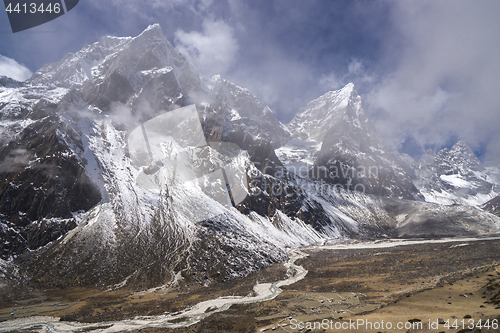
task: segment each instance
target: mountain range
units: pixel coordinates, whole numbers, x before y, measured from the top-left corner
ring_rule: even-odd
[[[286,259],[288,249],[333,238],[434,237],[499,233],[500,225],[498,197],[500,193],[500,168],[482,164],[465,143],[459,142],[450,149],[426,153],[417,163],[411,157],[392,152],[379,137],[352,82],[339,90],[328,92],[299,110],[291,122],[285,125],[249,91],[218,76],[209,79],[201,77],[194,66],[166,40],[159,25],[152,25],[137,37],[106,37],[55,63],[45,65],[24,83],[3,77],[0,81],[0,277],[7,284],[25,283],[33,288],[81,286],[146,288],[190,282],[206,285],[243,276]]]

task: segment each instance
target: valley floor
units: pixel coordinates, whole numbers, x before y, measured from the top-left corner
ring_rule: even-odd
[[[491,332],[500,331],[492,328],[493,319],[500,326],[498,315],[500,307],[500,239],[471,240],[471,238],[444,242],[410,242],[404,243],[387,241],[369,242],[357,242],[301,248],[308,256],[295,262],[309,271],[305,278],[291,285],[282,287],[283,292],[272,300],[257,303],[232,305],[228,310],[212,314],[194,325],[178,329],[144,328],[142,332],[288,332],[296,332],[316,325],[317,331],[354,332],[456,332],[488,319]],[[52,316],[71,321],[102,323],[91,330],[113,331],[110,322],[141,315],[153,316],[166,312],[173,312],[219,296],[250,295],[255,282],[270,282],[283,279],[286,271],[281,264],[275,266],[244,279],[225,284],[206,287],[184,287],[172,290],[159,290],[148,293],[133,293],[125,291],[101,292],[89,290],[54,291],[31,293],[23,297],[4,298],[0,304],[0,320],[11,319],[11,313],[15,313],[17,317],[36,315]],[[446,322],[452,326],[456,319],[459,329],[445,327]],[[21,330],[25,332],[40,331],[37,327]],[[437,324],[441,317],[445,324]],[[403,329],[395,329],[400,322]],[[414,322],[412,331],[409,320]],[[481,332],[489,332],[483,326]],[[388,329],[389,322],[393,327]]]
[[[331,331],[336,332],[465,332],[472,322],[477,326],[479,318],[482,324],[490,318],[490,329],[483,327],[481,332],[500,332],[500,239],[471,241],[462,239],[457,241],[413,243],[387,248],[388,242],[352,243],[339,246],[322,246],[300,249],[310,255],[296,263],[308,270],[306,277],[297,283],[283,288],[284,292],[275,299],[267,302],[233,306],[226,312],[216,314],[195,325],[174,332],[291,332],[307,331],[309,324],[313,332]],[[491,325],[493,319],[499,324],[497,330]],[[459,328],[444,327],[454,325],[456,319]],[[437,324],[440,317],[445,324]],[[314,322],[318,323],[318,329],[314,330]],[[396,329],[399,322],[404,329]],[[325,326],[319,327],[319,323],[329,323]],[[158,332],[151,329],[146,332]],[[359,324],[353,327],[352,322]]]

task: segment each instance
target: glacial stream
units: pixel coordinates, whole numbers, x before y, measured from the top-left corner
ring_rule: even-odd
[[[195,324],[211,314],[227,310],[232,305],[265,301],[273,299],[283,291],[279,287],[292,284],[304,278],[308,272],[301,266],[295,265],[296,260],[308,256],[299,249],[293,249],[289,251],[290,257],[289,261],[284,264],[287,269],[295,271],[294,275],[286,279],[271,283],[257,284],[254,287],[255,296],[227,296],[201,302],[194,306],[173,314],[169,313],[157,316],[137,317],[132,319],[94,323],[86,323],[59,321],[58,317],[35,316],[0,322],[0,333],[28,329],[39,329],[39,332],[46,333],[59,332],[64,333],[77,332],[82,330],[100,332],[120,332],[131,331],[146,328],[172,328],[185,327]],[[325,250],[382,248],[428,243],[464,242],[461,244],[457,244],[452,246],[462,246],[470,242],[485,240],[500,239],[500,237],[489,237],[485,238],[456,238],[434,239],[416,239],[412,240],[396,239],[369,241],[349,241],[341,243],[337,241],[332,244],[325,243],[321,245],[314,245],[303,248],[309,250]]]
[[[227,296],[201,302],[180,312],[172,314],[165,314],[156,316],[138,317],[132,319],[94,323],[86,323],[59,321],[58,317],[36,316],[21,318],[0,323],[0,333],[28,329],[39,329],[39,332],[47,333],[58,332],[66,333],[87,330],[98,332],[118,332],[131,331],[146,328],[171,328],[186,327],[195,324],[211,314],[227,310],[232,304],[239,304],[259,302],[273,299],[283,291],[279,287],[292,284],[304,278],[308,271],[301,266],[295,265],[296,260],[306,257],[308,255],[297,249],[292,249],[290,252],[290,257],[288,262],[284,264],[288,270],[295,271],[294,275],[286,279],[270,283],[256,284],[254,287],[255,296]]]

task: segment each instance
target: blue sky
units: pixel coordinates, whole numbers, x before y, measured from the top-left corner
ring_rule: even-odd
[[[349,82],[353,82],[364,101],[381,138],[392,148],[418,157],[425,149],[437,149],[449,146],[458,140],[465,140],[484,160],[500,159],[500,139],[497,128],[500,123],[500,13],[500,1],[426,0],[413,1],[395,0],[304,1],[292,0],[272,1],[196,0],[81,0],[76,8],[56,20],[26,31],[12,34],[6,13],[0,14],[0,73],[23,77],[40,68],[43,64],[60,60],[66,53],[78,51],[85,44],[96,42],[105,35],[136,36],[150,24],[159,22],[165,35],[176,48],[187,55],[204,76],[219,74],[233,82],[248,89],[273,109],[280,120],[287,123],[301,107],[328,91],[340,88]]]

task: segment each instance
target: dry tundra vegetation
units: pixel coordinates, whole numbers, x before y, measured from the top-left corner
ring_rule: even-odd
[[[479,327],[474,330],[446,328],[441,324],[438,330],[425,329],[428,321],[465,319],[482,320],[500,318],[500,248],[498,240],[484,240],[441,243],[427,243],[379,249],[306,250],[309,256],[296,262],[308,270],[306,277],[297,283],[282,288],[283,292],[273,300],[259,303],[234,305],[224,312],[216,313],[191,326],[177,329],[143,329],[144,332],[295,332],[291,320],[310,322],[326,319],[335,322],[362,319],[374,322],[383,320],[393,322],[422,321],[424,329],[417,332],[479,332]],[[201,301],[224,295],[249,295],[255,282],[269,282],[284,278],[287,270],[281,265],[275,265],[245,278],[204,287],[194,284],[183,284],[175,288],[148,293],[135,293],[129,289],[107,292],[77,288],[69,290],[51,290],[4,297],[0,305],[0,320],[8,320],[13,312],[19,317],[40,314],[60,317],[64,320],[87,322],[103,322],[143,315],[151,315],[177,311]],[[481,328],[480,332],[494,332],[499,330]],[[363,332],[389,332],[374,329]]]

